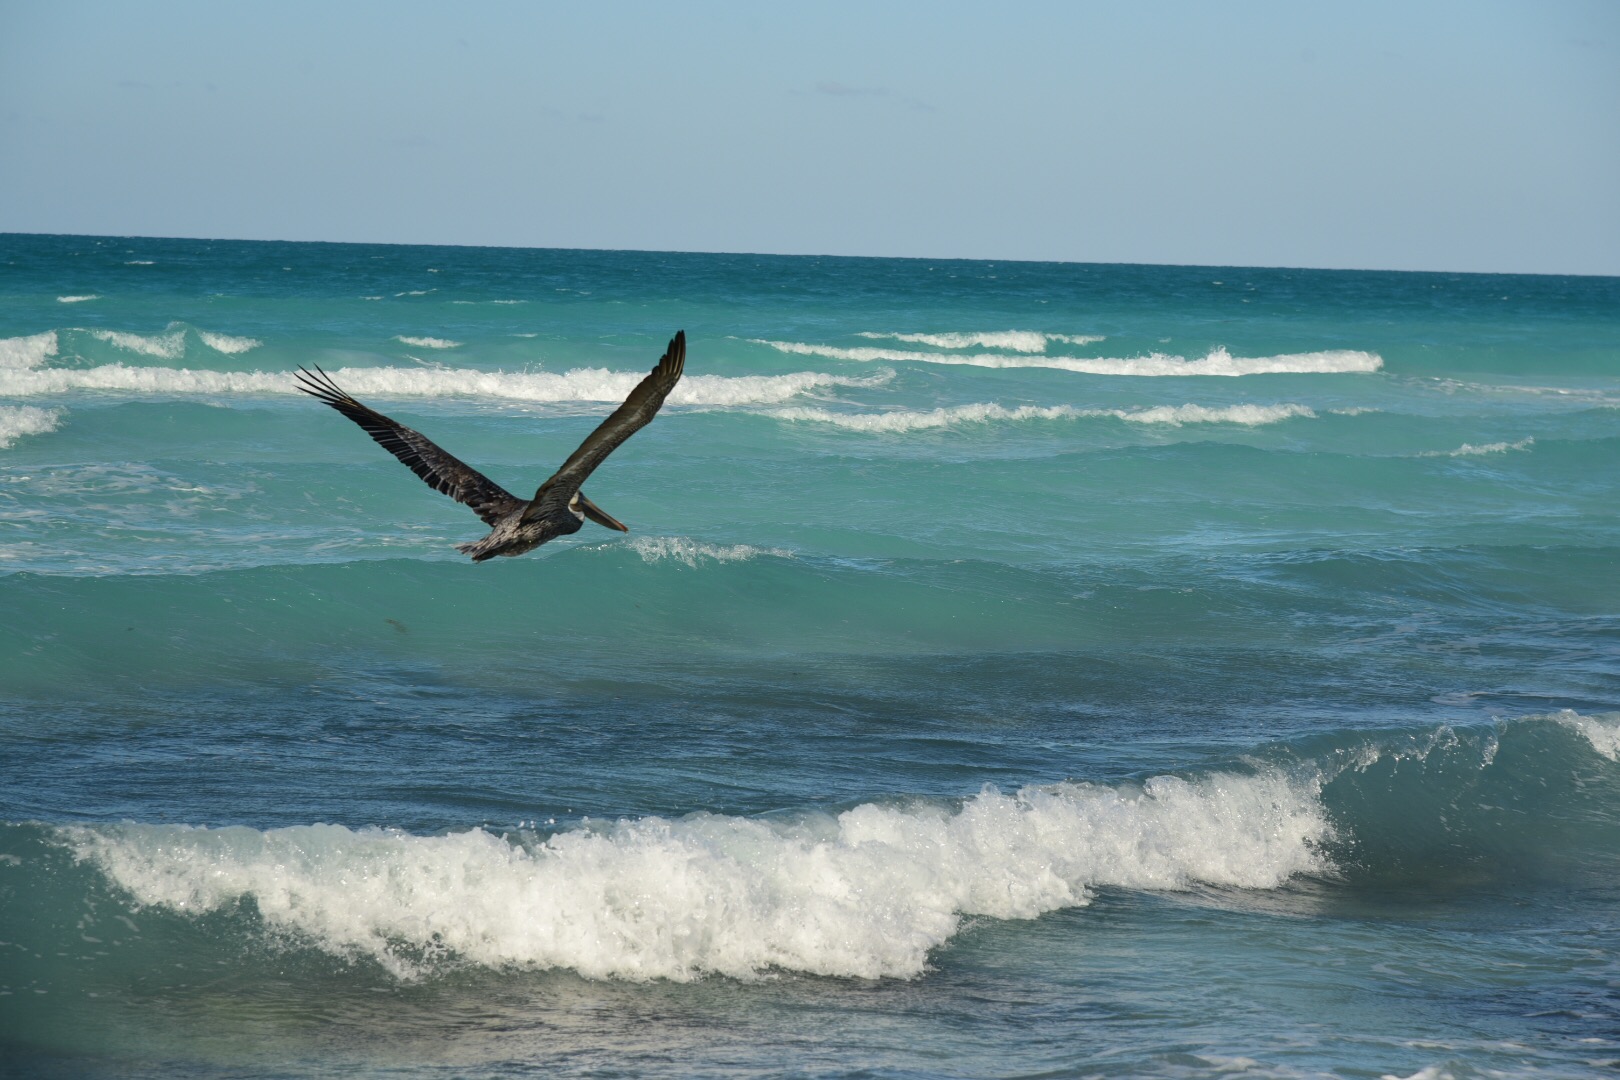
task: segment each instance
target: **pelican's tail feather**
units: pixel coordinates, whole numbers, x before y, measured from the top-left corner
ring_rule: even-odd
[[[456,545],[456,550],[471,557],[474,562],[481,562],[490,559],[501,553],[497,548],[497,543],[494,532],[479,540]]]

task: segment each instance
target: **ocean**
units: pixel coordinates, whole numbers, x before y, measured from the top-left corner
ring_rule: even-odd
[[[246,242],[0,235],[0,1073],[9,1076],[765,1077],[1612,1077],[1620,1066],[1620,279],[1604,278]],[[676,329],[688,334],[687,373],[659,415],[591,476],[588,494],[632,532],[586,527],[522,557],[474,565],[453,548],[487,531],[336,413],[294,389],[296,367],[319,365],[349,391],[527,498],[651,367]]]

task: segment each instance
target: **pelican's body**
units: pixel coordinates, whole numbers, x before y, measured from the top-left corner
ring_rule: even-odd
[[[458,545],[456,549],[479,561],[496,556],[517,556],[528,552],[552,539],[579,531],[586,519],[585,513],[577,507],[577,499],[567,505],[547,508],[543,516],[524,520],[525,507],[520,507],[496,521],[490,533],[480,540]]]
[[[480,562],[496,556],[519,556],[559,536],[576,533],[587,519],[621,532],[629,529],[594,505],[580,490],[582,483],[613,450],[652,419],[684,371],[685,332],[677,332],[659,363],[632,391],[621,406],[605,420],[527,502],[512,495],[420,434],[359,403],[336,385],[318,366],[315,374],[302,369],[300,388],[348,417],[437,490],[470,507],[492,530],[478,541],[457,545],[459,550]]]

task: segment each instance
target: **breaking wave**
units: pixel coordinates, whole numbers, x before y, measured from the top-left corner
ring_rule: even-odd
[[[1459,457],[1480,456],[1517,451],[1529,450],[1535,441],[1532,436],[1511,443],[1501,442],[1479,445],[1465,444],[1453,450],[1445,451],[1427,451],[1418,455],[1424,457]]]
[[[160,359],[174,360],[184,356],[186,341],[184,328],[172,328],[160,334],[145,335],[131,332],[108,330],[90,330],[92,337],[125,350]]]
[[[1083,409],[1070,406],[1021,406],[1013,408],[985,403],[940,408],[926,411],[897,410],[879,413],[845,413],[814,407],[795,407],[773,410],[768,414],[785,420],[825,423],[857,431],[892,433],[1004,421],[1044,420],[1109,417],[1131,423],[1176,426],[1192,423],[1221,423],[1258,426],[1296,418],[1314,418],[1317,414],[1307,406],[1296,404],[1256,405],[1251,403],[1213,408],[1194,404],[1136,409]]]
[[[999,354],[995,353],[957,354],[866,347],[848,348],[792,342],[751,339],[756,344],[764,345],[786,353],[860,362],[915,362],[999,368],[1048,368],[1089,374],[1151,377],[1174,376],[1233,376],[1286,373],[1368,373],[1380,370],[1384,361],[1377,354],[1352,350],[1334,350],[1251,358],[1233,357],[1225,348],[1217,348],[1198,360],[1156,353],[1137,358],[1090,358]]]
[[[439,338],[396,335],[394,340],[410,346],[441,350],[445,350],[460,347],[461,342]]]
[[[40,366],[48,359],[57,355],[59,347],[56,331],[48,331],[43,333],[28,336],[0,339],[0,370],[11,369],[26,369]]]
[[[264,343],[256,339],[203,330],[177,323],[171,325],[162,333],[146,334],[104,329],[88,330],[89,336],[120,349],[159,359],[173,361],[186,356],[188,345],[188,331],[195,333],[197,339],[210,349],[226,355],[238,355],[259,347]]]
[[[745,561],[764,556],[782,558],[795,558],[794,553],[783,549],[762,548],[747,544],[729,545],[714,545],[679,537],[635,537],[619,545],[603,545],[608,547],[625,546],[636,552],[644,562],[651,564],[666,561],[679,562],[694,568],[704,561],[725,562]]]
[[[644,372],[614,372],[603,369],[578,369],[563,373],[510,373],[470,369],[340,368],[331,375],[352,393],[411,398],[474,397],[536,403],[588,401],[619,402],[646,376]],[[0,396],[36,396],[88,390],[149,394],[298,394],[291,372],[225,372],[116,364],[82,369],[0,369]],[[811,372],[770,376],[687,375],[667,399],[674,404],[727,406],[777,403],[801,394],[839,387],[867,387],[884,384],[893,374],[885,371],[866,377],[850,377]]]
[[[1324,732],[1254,749],[1229,767],[1105,783],[1066,781],[1003,792],[991,786],[965,798],[891,797],[832,810],[812,806],[758,817],[697,812],[494,832],[479,828],[436,835],[326,824],[267,829],[128,823],[0,827],[38,830],[63,853],[95,871],[135,919],[147,908],[201,920],[211,942],[274,936],[345,958],[367,958],[405,980],[470,966],[510,970],[568,969],[590,978],[690,980],[713,974],[749,979],[776,970],[865,978],[918,976],[932,953],[977,916],[1017,921],[1088,904],[1101,887],[1144,892],[1221,888],[1230,901],[1311,875],[1321,890],[1408,877],[1423,882],[1521,882],[1549,871],[1612,881],[1620,822],[1612,801],[1620,779],[1620,715],[1564,712],[1489,724]],[[43,857],[22,888],[53,891],[70,879]]]
[[[56,430],[61,416],[61,410],[50,410],[29,406],[0,406],[0,449],[8,448],[18,439],[25,436],[48,433]]]
[[[369,957],[403,978],[419,976],[445,960],[497,968],[566,968],[594,978],[691,980],[712,973],[748,978],[775,969],[864,978],[916,976],[925,970],[929,952],[951,938],[971,915],[1018,920],[1088,903],[1096,886],[1175,891],[1200,883],[1261,890],[1324,867],[1317,846],[1332,834],[1312,787],[1275,775],[1216,775],[1193,781],[1164,775],[1133,785],[1065,783],[1004,794],[990,787],[965,800],[862,804],[840,813],[809,812],[771,820],[700,813],[677,819],[651,817],[543,834],[496,835],[481,829],[432,837],[323,824],[267,830],[136,824],[62,827],[59,833],[75,852],[142,904],[195,916],[250,904],[263,924],[337,954]]]
[[[207,346],[219,352],[229,355],[237,355],[261,346],[263,342],[256,339],[198,330],[198,336]]]
[[[924,344],[946,349],[983,348],[1000,349],[1022,353],[1043,353],[1049,343],[1080,345],[1097,343],[1107,339],[1103,335],[1069,335],[1015,330],[1011,331],[969,333],[895,333],[861,332],[857,336],[870,339],[891,340],[915,344]]]

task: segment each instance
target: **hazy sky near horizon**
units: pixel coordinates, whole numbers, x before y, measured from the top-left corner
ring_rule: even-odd
[[[1471,2],[985,3],[381,3],[0,0],[0,231],[20,232],[1238,265],[1620,274],[1620,4],[1604,0],[1475,0]]]

